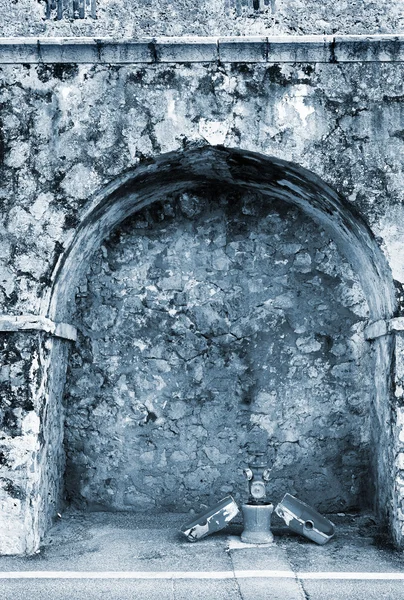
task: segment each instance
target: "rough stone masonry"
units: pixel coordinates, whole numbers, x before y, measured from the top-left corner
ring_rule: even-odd
[[[299,211],[276,203],[268,206],[256,195],[217,192],[209,197],[184,193],[178,198],[162,201],[129,219],[104,242],[78,292],[75,322],[81,334],[71,360],[66,389],[66,489],[69,499],[82,507],[99,509],[180,511],[203,508],[231,492],[238,501],[246,499],[242,470],[254,450],[266,451],[273,467],[269,489],[276,500],[287,490],[329,512],[364,507],[369,503],[369,348],[362,335],[368,309],[356,277],[331,240]]]
[[[291,0],[260,4],[259,12],[248,2],[177,3],[171,19],[160,12],[173,4],[115,3],[99,0],[96,19],[46,19],[45,4],[32,0],[0,5],[2,26],[0,44],[0,128],[1,182],[0,300],[1,304],[0,553],[34,553],[55,515],[69,501],[85,509],[156,510],[196,509],[231,491],[239,499],[244,492],[240,471],[252,446],[263,446],[273,467],[272,495],[290,490],[325,511],[374,506],[380,521],[387,524],[397,547],[404,543],[404,345],[401,329],[404,275],[403,154],[404,43],[402,3],[344,2],[302,4]],[[155,39],[162,34],[215,36],[201,39]],[[120,33],[137,39],[97,39]],[[288,34],[287,40],[267,36]]]

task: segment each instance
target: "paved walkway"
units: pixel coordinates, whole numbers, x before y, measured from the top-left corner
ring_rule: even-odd
[[[51,531],[41,551],[32,558],[0,557],[0,600],[98,600],[102,599],[115,600],[267,600],[404,600],[404,554],[391,549],[379,535],[370,516],[353,517],[348,515],[336,518],[337,536],[324,546],[318,546],[281,529],[276,530],[276,544],[263,547],[248,547],[240,542],[241,525],[232,525],[226,533],[220,533],[195,543],[190,543],[178,533],[179,526],[189,520],[189,516],[177,515],[150,516],[106,513],[66,513]]]

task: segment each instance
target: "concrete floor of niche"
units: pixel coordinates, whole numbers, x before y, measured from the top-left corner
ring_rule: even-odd
[[[336,536],[322,547],[288,531],[276,517],[274,525],[275,543],[261,547],[241,544],[242,523],[239,517],[223,531],[191,544],[178,530],[193,518],[188,514],[162,514],[93,512],[87,513],[67,510],[48,533],[39,552],[31,557],[0,557],[0,600],[45,600],[50,599],[97,600],[101,599],[132,600],[199,600],[333,600],[337,599],[362,600],[404,600],[404,553],[393,549],[371,514],[326,515],[336,524]]]

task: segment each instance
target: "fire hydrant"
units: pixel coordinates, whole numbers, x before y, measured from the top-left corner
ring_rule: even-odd
[[[271,516],[274,508],[272,503],[266,501],[266,482],[269,482],[270,471],[263,459],[263,453],[256,453],[253,460],[244,471],[246,477],[249,485],[249,497],[248,502],[242,505],[242,509],[244,524],[244,529],[241,535],[241,540],[246,543],[262,544],[266,543],[270,543],[274,541],[272,533],[270,529],[271,523]]]

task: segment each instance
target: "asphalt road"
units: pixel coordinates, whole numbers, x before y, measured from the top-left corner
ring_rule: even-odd
[[[392,550],[377,535],[372,520],[367,517],[347,517],[337,524],[337,536],[324,546],[318,546],[279,529],[274,545],[246,547],[239,540],[240,526],[234,525],[228,530],[192,544],[178,533],[179,526],[190,517],[180,515],[148,516],[96,513],[84,515],[71,513],[64,516],[49,535],[41,551],[32,558],[0,557],[0,600],[127,600],[234,600],[404,600],[404,554]]]

